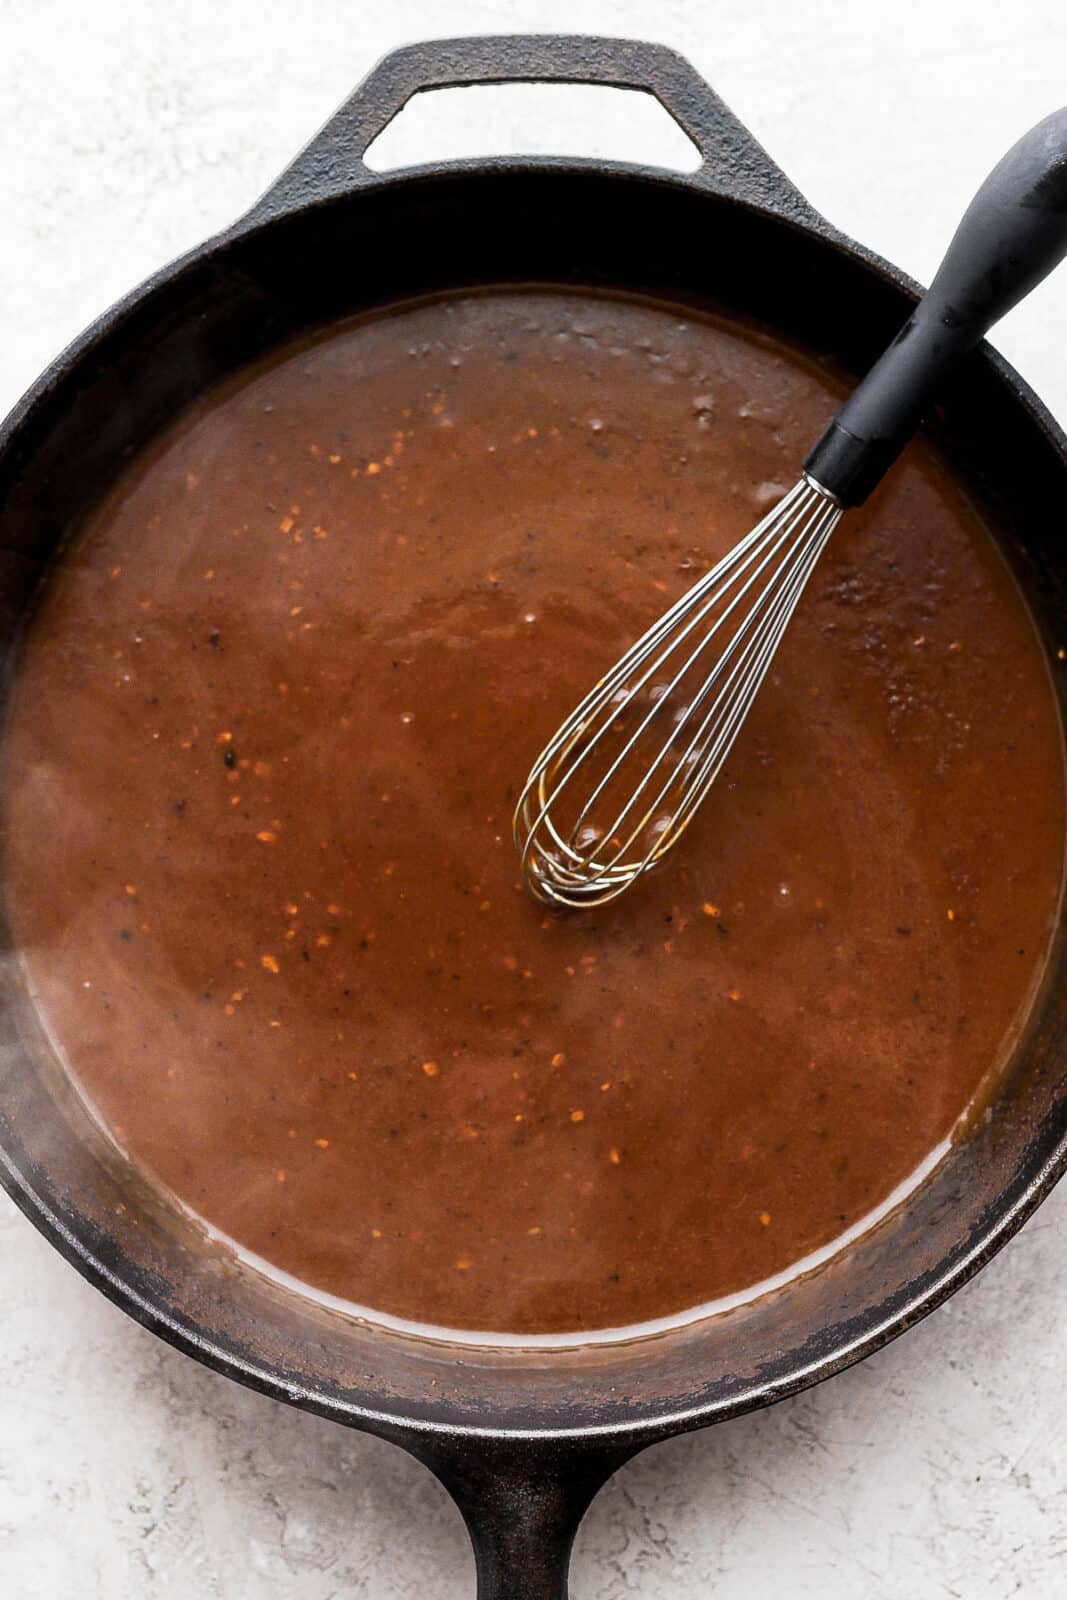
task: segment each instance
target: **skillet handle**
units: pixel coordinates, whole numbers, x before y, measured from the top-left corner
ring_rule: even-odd
[[[568,1572],[573,1541],[587,1509],[608,1478],[638,1451],[633,1445],[608,1447],[576,1440],[566,1442],[483,1437],[424,1443],[417,1447],[408,1440],[403,1441],[442,1481],[463,1514],[474,1551],[477,1577],[477,1600],[569,1600]]]
[[[383,58],[253,208],[246,220],[259,222],[320,200],[341,196],[363,186],[390,180],[372,172],[362,160],[367,149],[412,97],[423,90],[464,85],[545,82],[604,85],[650,92],[693,141],[703,160],[698,170],[678,180],[807,223],[817,215],[758,143],[687,60],[667,46],[649,42],[596,36],[543,34],[466,37],[422,42],[393,51]]]

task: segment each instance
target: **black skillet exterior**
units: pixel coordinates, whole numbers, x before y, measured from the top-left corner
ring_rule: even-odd
[[[0,555],[0,629],[12,637],[32,597],[42,564],[40,525],[69,522],[71,481],[98,482],[204,385],[304,325],[353,309],[350,253],[307,248],[304,230],[321,244],[333,228],[360,251],[358,304],[383,303],[452,286],[513,280],[596,283],[691,299],[705,292],[721,304],[775,321],[793,336],[862,372],[914,298],[913,285],[845,239],[816,214],[688,64],[662,47],[627,41],[544,36],[454,40],[411,47],[388,56],[245,219],[145,285],[107,314],[49,370],[0,431],[0,494],[6,533]],[[1067,1160],[1067,1120],[1062,1086],[1025,1162],[1005,1176],[1002,1190],[970,1237],[914,1279],[892,1302],[827,1328],[800,1363],[788,1348],[745,1387],[704,1406],[649,1408],[621,1426],[608,1406],[590,1413],[575,1396],[572,1416],[536,1414],[444,1422],[415,1406],[389,1414],[345,1403],[329,1384],[301,1384],[283,1353],[273,1369],[206,1323],[199,1331],[173,1316],[152,1274],[138,1272],[97,1221],[64,1211],[6,1109],[0,1070],[0,1178],[25,1213],[86,1276],[139,1321],[207,1364],[267,1393],[395,1440],[439,1472],[472,1528],[482,1600],[558,1600],[565,1592],[569,1544],[590,1499],[613,1469],[647,1443],[793,1393],[878,1348],[945,1298],[992,1255],[1051,1188]],[[705,164],[687,179],[640,168],[557,160],[509,160],[440,164],[378,179],[362,163],[363,150],[420,88],[466,83],[546,80],[605,83],[653,92],[695,141]],[[1020,462],[1018,514],[1037,514],[1057,472],[1060,501],[1067,472],[1067,443],[1017,376],[987,351],[971,359],[992,372],[999,438],[1007,427]],[[136,417],[127,408],[128,354],[150,301],[155,357],[151,397],[139,393]],[[49,411],[56,393],[82,377],[92,408],[81,415],[77,393],[58,431]],[[966,381],[953,391],[952,404],[980,439],[993,425],[968,407]],[[674,229],[681,192],[693,233],[680,239]],[[314,274],[314,315],[293,293]],[[982,489],[981,457],[967,456],[968,481]],[[34,460],[32,493],[23,492],[21,470]],[[189,318],[199,322],[195,358],[190,359]],[[582,240],[595,225],[598,250],[583,253]],[[1063,1049],[1064,1036],[1050,1025],[1048,1050]],[[857,268],[864,269],[862,307],[856,307]],[[0,1029],[0,1055],[18,1048]],[[589,255],[606,262],[599,280]],[[626,262],[623,281],[610,263]]]

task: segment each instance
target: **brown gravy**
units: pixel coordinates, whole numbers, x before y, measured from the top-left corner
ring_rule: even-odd
[[[638,1325],[753,1289],[861,1228],[951,1138],[1006,1056],[1042,969],[1059,895],[1065,822],[1060,733],[1044,660],[1025,608],[984,526],[926,445],[917,444],[873,501],[836,532],[725,775],[670,865],[616,905],[564,920],[546,915],[519,886],[509,813],[533,755],[600,670],[785,490],[842,389],[818,364],[755,332],[643,303],[544,290],[441,300],[335,329],[216,390],[131,468],[56,571],[25,645],[6,744],[6,861],[12,917],[41,1009],[74,1077],[123,1148],[215,1231],[317,1291],[421,1325],[543,1334]]]

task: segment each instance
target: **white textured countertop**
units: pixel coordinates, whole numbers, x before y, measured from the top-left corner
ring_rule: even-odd
[[[685,51],[820,209],[848,232],[927,280],[962,205],[997,154],[1033,120],[1067,100],[1067,10],[1061,0],[899,0],[890,8],[828,0],[539,0],[393,0],[388,7],[329,0],[0,0],[0,412],[88,319],[149,271],[244,210],[382,52],[400,42],[447,33],[566,29],[656,37]],[[598,1499],[579,1536],[573,1578],[576,1600],[713,1596],[720,1600],[1008,1600],[1050,1600],[1067,1592],[1066,1382],[1062,1229],[1067,1222],[1067,1185],[980,1278],[903,1341],[824,1387],[769,1411],[654,1448],[621,1472]],[[0,1200],[0,1593],[24,1600],[349,1600],[469,1600],[474,1567],[458,1515],[426,1471],[391,1446],[279,1406],[207,1372],[138,1329],[72,1272],[5,1200]],[[536,91],[481,91],[441,115],[437,134],[395,132],[394,156],[526,148],[544,115]],[[1067,423],[1067,270],[1006,321],[995,340]],[[564,150],[665,158],[662,128],[620,111],[574,112],[559,100],[551,116]]]

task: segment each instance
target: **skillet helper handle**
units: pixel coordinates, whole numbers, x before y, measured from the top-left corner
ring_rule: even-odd
[[[990,173],[965,212],[931,285],[893,342],[846,401],[803,464],[809,477],[844,506],[857,506],[869,496],[917,428],[932,393],[952,367],[1012,307],[1029,293],[1067,254],[1067,111],[1066,107],[1045,118],[1018,141]]]
[[[424,90],[475,85],[519,83],[595,84],[650,93],[690,138],[702,159],[699,169],[680,180],[808,223],[816,214],[762,147],[685,58],[659,43],[591,35],[481,35],[424,41],[397,49],[383,58],[258,202],[243,222],[260,222],[301,206],[389,180],[366,167],[364,153],[413,96]]]

